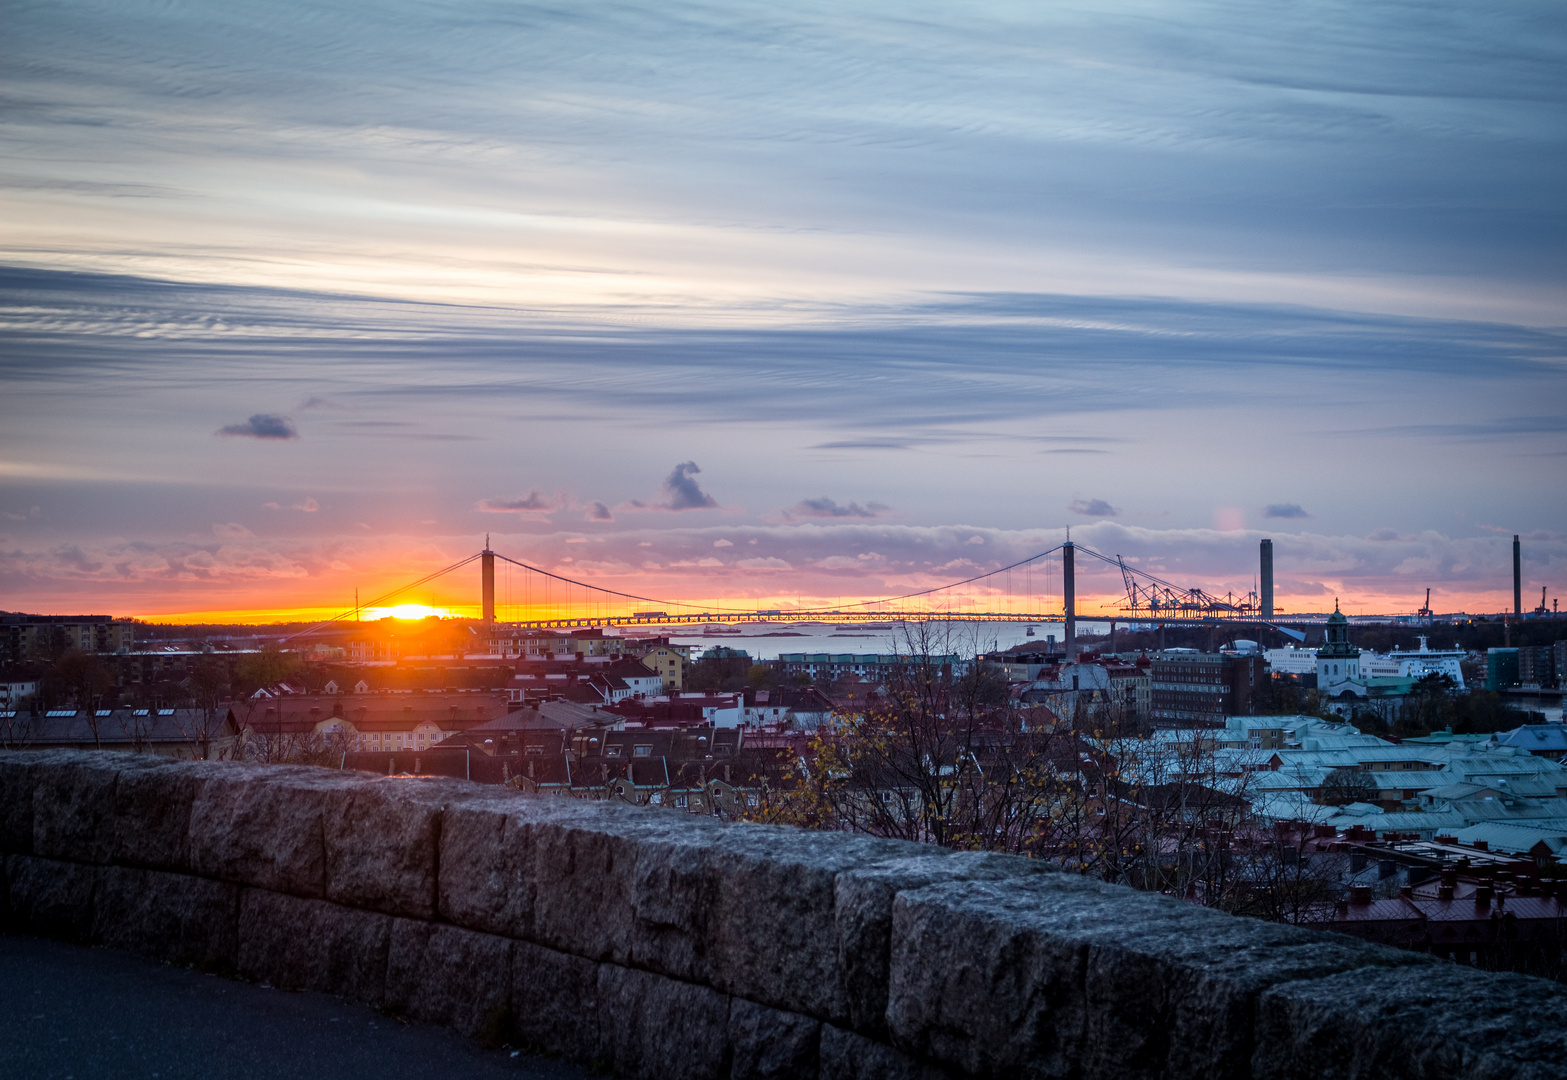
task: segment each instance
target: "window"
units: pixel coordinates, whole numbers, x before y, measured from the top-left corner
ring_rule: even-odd
[[[634,756],[641,757],[646,757],[651,756],[652,745],[647,744],[634,746]]]
[[[605,755],[608,757],[618,757],[622,756],[622,747],[618,745],[608,746],[605,749]]]

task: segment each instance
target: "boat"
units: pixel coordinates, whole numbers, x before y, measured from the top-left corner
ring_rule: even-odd
[[[1026,637],[1036,637],[1035,628],[1031,625],[1026,628]]]
[[[722,635],[735,636],[742,635],[743,631],[740,627],[736,627],[720,625],[708,625],[704,627],[702,632],[704,636],[713,636]]]

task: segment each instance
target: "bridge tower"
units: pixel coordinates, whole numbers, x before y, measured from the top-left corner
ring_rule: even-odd
[[[483,622],[487,625],[493,625],[495,621],[495,556],[489,545],[489,536],[487,533],[484,550],[481,555],[481,590]]]
[[[1068,661],[1076,658],[1075,570],[1075,546],[1069,539],[1062,547],[1063,569],[1063,586],[1065,633],[1065,654]]]

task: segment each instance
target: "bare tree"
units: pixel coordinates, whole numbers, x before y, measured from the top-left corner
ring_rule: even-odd
[[[1327,805],[1345,805],[1358,802],[1372,802],[1377,798],[1378,790],[1369,772],[1359,768],[1342,768],[1331,771],[1322,784],[1322,802]]]
[[[97,715],[99,701],[112,685],[112,680],[95,656],[72,649],[65,652],[53,666],[49,675],[64,688],[76,708],[83,710],[85,719],[94,741],[95,748],[102,748],[102,718]]]
[[[23,709],[20,702],[16,702],[12,709],[0,711],[0,749],[12,750],[25,748],[32,743],[36,733],[36,721],[31,707]]]
[[[195,706],[182,721],[183,734],[187,741],[195,746],[197,756],[202,760],[209,760],[213,743],[221,734],[221,730],[228,713],[222,702],[230,687],[226,669],[221,661],[209,654],[201,658],[194,666],[188,681],[190,694]]]
[[[141,709],[121,710],[117,714],[119,726],[126,738],[131,744],[133,752],[141,753],[149,748],[153,729],[156,723],[157,708],[152,708]]]
[[[749,816],[793,821],[810,826],[924,841],[955,848],[1029,851],[1059,794],[1053,790],[1061,771],[1050,762],[1053,732],[1029,729],[1028,712],[1009,705],[1005,685],[990,671],[962,657],[951,636],[923,624],[907,630],[899,644],[903,659],[885,679],[884,692],[815,734],[794,778],[796,787],[765,800]]]

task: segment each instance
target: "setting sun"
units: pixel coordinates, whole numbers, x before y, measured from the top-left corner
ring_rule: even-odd
[[[390,607],[370,608],[364,609],[363,618],[367,620],[390,618],[405,620],[419,620],[433,616],[445,618],[454,616],[453,610],[446,608],[438,608],[416,603],[406,603]]]

